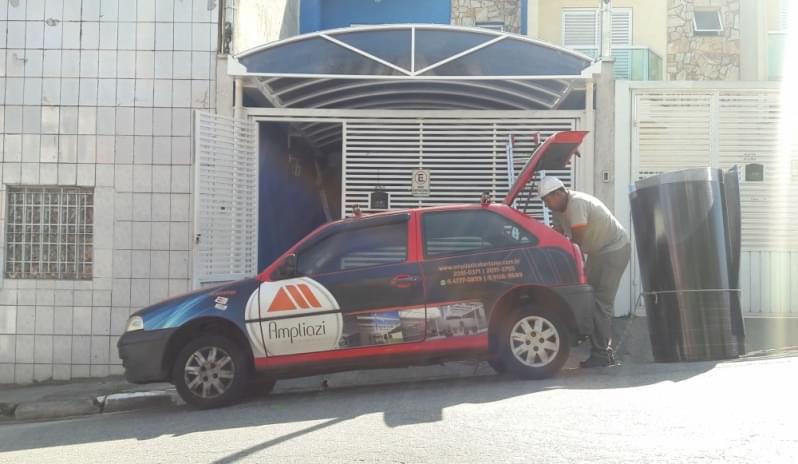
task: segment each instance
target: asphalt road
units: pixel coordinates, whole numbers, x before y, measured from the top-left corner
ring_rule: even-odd
[[[52,422],[0,424],[0,463],[114,462],[119,463],[176,462],[228,463],[233,462],[312,463],[406,463],[429,462],[460,463],[561,463],[583,462],[632,463],[652,462],[793,463],[798,455],[798,356],[718,364],[632,365],[594,371],[567,370],[553,380],[528,382],[492,376],[464,379],[340,389],[251,399],[242,405],[211,411],[194,411],[184,407],[130,413],[106,414]]]

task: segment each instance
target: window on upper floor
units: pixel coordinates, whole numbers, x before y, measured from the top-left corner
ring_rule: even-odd
[[[77,187],[37,186],[7,186],[5,277],[13,279],[38,279],[91,280],[93,273],[93,216],[94,212],[93,189]]]
[[[697,35],[716,35],[723,31],[723,28],[720,10],[716,9],[709,10],[695,10],[693,19],[694,33]]]
[[[561,29],[563,46],[585,52],[590,55],[591,51],[597,55],[600,47],[601,27],[600,10],[596,8],[564,8],[561,12]],[[611,46],[630,46],[632,42],[632,8],[613,8],[611,23],[612,28],[611,41]]]
[[[495,31],[500,32],[504,32],[504,23],[500,22],[477,22],[476,25],[478,27]]]
[[[785,31],[788,29],[788,16],[790,7],[790,3],[796,0],[781,0],[780,8],[779,13],[779,22],[780,30]]]

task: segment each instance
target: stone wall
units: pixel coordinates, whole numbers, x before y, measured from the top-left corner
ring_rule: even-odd
[[[738,80],[740,73],[740,0],[668,0],[667,73],[669,80]],[[723,31],[716,35],[698,35],[694,34],[693,19],[694,10],[703,7],[719,7],[723,24]]]
[[[474,26],[479,22],[503,22],[505,32],[520,33],[521,11],[520,0],[452,0],[451,23],[456,25],[469,26]]]

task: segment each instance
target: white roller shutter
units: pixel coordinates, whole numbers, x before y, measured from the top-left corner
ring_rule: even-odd
[[[516,175],[520,172],[534,149],[533,136],[539,132],[541,141],[556,131],[575,129],[576,120],[572,118],[558,118],[509,120],[495,120],[426,118],[356,121],[347,122],[344,134],[344,159],[345,173],[343,197],[344,215],[350,215],[355,204],[368,213],[369,195],[379,183],[390,195],[390,205],[392,209],[478,202],[482,192],[491,191],[498,202],[509,191],[506,149],[508,138],[511,134],[515,136],[514,165]],[[411,173],[417,169],[430,170],[430,197],[414,197],[411,193]],[[527,206],[524,200],[516,206],[539,218],[543,216],[542,204],[534,198]],[[571,169],[548,173],[560,177],[569,187],[573,180]]]
[[[562,39],[562,43],[564,47],[577,49],[584,48],[597,48],[599,41],[598,13],[596,9],[563,9],[561,15]]]
[[[194,148],[195,152],[195,229],[197,241],[195,245],[195,287],[206,283],[235,280],[257,273],[258,191],[257,129],[256,123],[246,120],[239,120],[204,112],[195,112]]]

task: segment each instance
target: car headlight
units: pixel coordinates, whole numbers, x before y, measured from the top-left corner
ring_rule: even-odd
[[[126,332],[136,331],[144,329],[144,325],[143,320],[140,316],[133,316],[128,319],[126,328]]]

